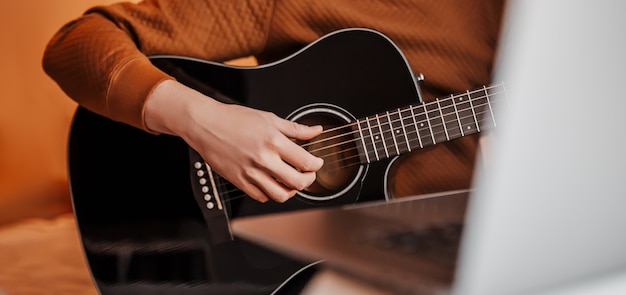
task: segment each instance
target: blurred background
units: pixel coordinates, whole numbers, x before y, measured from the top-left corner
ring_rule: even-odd
[[[70,124],[76,106],[44,72],[41,63],[45,46],[56,31],[69,21],[78,16],[91,6],[112,3],[112,0],[22,0],[20,1],[0,1],[0,55],[2,59],[0,77],[0,212],[0,294],[34,294],[97,294],[81,251],[73,216],[67,181],[66,156],[66,142]]]
[[[43,71],[41,64],[42,55],[47,42],[61,26],[93,5],[110,3],[114,0],[22,0],[22,1],[0,1],[0,26],[1,34],[0,57],[2,57],[0,76],[1,101],[0,106],[0,227],[27,217],[41,217],[48,218],[71,211],[71,203],[67,186],[66,165],[66,141],[69,125],[76,105],[60,89]]]

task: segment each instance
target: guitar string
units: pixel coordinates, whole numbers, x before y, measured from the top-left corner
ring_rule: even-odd
[[[455,135],[462,134],[461,128],[462,124],[455,123],[458,128],[447,128],[445,120],[440,119],[447,116],[455,116],[453,121],[471,119],[471,123],[475,123],[474,114],[479,115],[483,115],[489,111],[487,111],[478,113],[474,112],[470,115],[464,116],[459,116],[453,113],[446,114],[443,116],[429,118],[431,120],[416,121],[410,125],[412,125],[427,126],[422,123],[429,121],[428,122],[438,119],[442,123],[430,124],[430,128],[436,129],[441,126],[444,126],[448,132],[459,130]],[[345,141],[323,146],[322,148],[309,150],[309,152],[314,153],[339,146],[360,141],[360,139],[358,138],[349,137],[352,139]],[[419,140],[431,137],[429,127],[422,128],[416,127],[415,131],[405,132],[401,134],[413,135],[414,133],[420,135],[423,131],[427,131],[430,133],[425,136],[420,136]],[[341,134],[314,142],[317,144],[326,141],[337,139],[359,133],[358,131],[349,132]],[[391,127],[394,129],[384,130],[382,135],[380,132],[373,132],[372,135],[377,136],[383,136],[385,132],[393,134],[401,129],[406,129],[406,127],[398,126],[400,127]],[[500,101],[495,100],[488,104],[478,104],[473,107],[475,108],[459,109],[459,113],[470,110],[475,110],[479,107],[482,107],[493,104]],[[412,118],[409,117],[391,121],[384,124],[392,126],[393,123],[403,122],[406,120]],[[432,133],[436,138],[438,134],[443,134],[440,132],[434,132]],[[375,146],[376,142],[372,142],[371,144],[367,144],[367,146]],[[415,141],[415,139],[410,139],[406,142],[409,143]],[[322,156],[333,155],[333,153],[329,154],[322,154]],[[342,150],[336,153],[344,152],[346,150]],[[433,110],[433,112],[438,112],[438,110]],[[302,146],[310,146],[310,144]]]
[[[458,128],[447,128],[445,118],[447,116],[453,116],[456,121],[471,119],[472,123],[476,123],[474,118],[478,115],[482,116],[488,111],[476,113],[476,110],[481,107],[490,108],[492,104],[501,101],[496,99],[485,103],[473,105],[472,107],[458,110],[453,113],[448,113],[442,116],[434,117],[430,118],[430,120],[415,121],[415,131],[401,133],[409,135],[417,134],[419,138],[418,140],[430,138],[432,133],[428,132],[427,137],[422,137],[421,134],[423,131],[430,131],[426,129],[442,127],[445,128],[444,132],[449,131],[458,131],[462,135],[463,131],[461,131],[462,125],[456,124]],[[327,145],[321,148],[308,151],[312,153],[318,153],[326,149],[331,149],[346,144],[351,144],[361,139],[351,137],[351,139],[343,142],[335,143],[331,145]],[[366,150],[370,146],[376,147],[376,143],[381,143],[384,138],[384,133],[376,132],[372,132],[371,134],[377,137],[377,141],[373,141],[365,145]],[[393,120],[385,123],[393,128],[384,131],[393,133],[400,130],[400,128],[407,129],[404,127],[393,127],[393,123],[402,122],[408,118],[402,118],[397,120]],[[315,142],[315,144],[340,138],[349,136],[359,132],[359,130],[347,133],[341,134],[321,140]],[[494,93],[489,95],[473,98],[470,100],[478,100],[495,96],[500,93]],[[457,114],[468,111],[472,111],[472,115],[462,116],[462,117]],[[430,126],[421,129],[417,126],[428,126],[425,123],[426,121]],[[434,120],[441,121],[434,124],[430,123]],[[346,126],[342,126],[338,129],[343,129],[347,128]],[[321,154],[322,157],[328,155],[333,155],[331,154]],[[412,139],[407,142],[408,144],[416,139]],[[438,110],[431,110],[431,112],[438,112]],[[450,106],[446,106],[453,109],[454,105]],[[433,132],[432,135],[436,135],[439,133]],[[302,147],[310,146],[310,143]],[[381,149],[376,148],[376,152]],[[480,128],[479,124],[476,128]],[[381,140],[378,140],[379,135]],[[344,152],[343,150],[338,152]]]
[[[320,157],[324,158],[328,158],[335,155],[343,153],[352,151],[358,148],[353,146],[355,145],[350,145],[351,147],[347,149],[342,150],[332,153],[325,154]],[[330,165],[338,163],[353,159],[360,159],[360,155],[356,153],[356,155],[339,159],[332,162],[325,162],[324,166],[325,165]],[[445,131],[433,132],[435,138],[441,138],[445,139]],[[348,166],[339,166],[331,170],[326,170],[330,172],[352,166],[352,164]],[[488,119],[478,119],[480,120],[476,123],[480,123],[491,122],[491,120],[487,118]],[[453,134],[454,138],[462,137],[460,132]],[[481,115],[490,112],[486,111],[481,113],[476,113]],[[414,139],[412,139],[414,140],[409,140],[409,143],[418,141]],[[357,165],[362,164],[358,161],[355,161]],[[429,145],[432,145],[438,143],[437,141],[433,143]],[[430,138],[430,134],[425,137]],[[468,118],[468,116],[464,118]]]
[[[445,99],[441,99],[439,103],[445,100],[453,101],[454,99],[467,97],[471,100],[475,101],[487,98],[496,98],[498,94],[504,93],[502,92],[490,93],[486,93],[487,89],[492,89],[502,86],[500,85],[493,85],[495,86],[486,87],[462,94],[453,95]],[[442,125],[446,128],[443,119],[446,115],[450,116],[454,115],[458,117],[457,113],[469,110],[475,111],[478,107],[483,107],[495,102],[499,102],[501,100],[491,100],[483,104],[479,104],[468,108],[458,110],[454,113],[448,113],[442,116],[436,116],[430,119],[440,119],[441,124],[430,125],[432,127],[438,127]],[[328,173],[339,169],[343,169],[362,164],[358,161],[354,161],[353,163],[347,165],[339,166],[327,171]],[[472,116],[466,116],[458,119],[460,120],[470,118],[478,115],[482,118],[484,114],[491,111],[483,109],[485,111],[477,113],[473,112]],[[325,165],[338,163],[339,162],[344,162],[359,157],[359,155],[347,158],[343,158],[333,162],[327,163]],[[327,157],[355,149],[355,146],[347,150],[343,150],[333,153],[322,155],[320,157]],[[327,130],[324,132],[329,132],[345,128],[356,123],[354,123]],[[229,201],[241,198],[248,195],[242,195],[229,198],[222,201]],[[486,94],[478,97],[471,97],[472,93],[478,93],[479,91]],[[348,144],[355,141],[354,139],[352,140],[332,145],[334,146]],[[416,126],[415,132],[421,139],[420,131],[428,128],[420,129]],[[342,134],[332,137],[334,138],[347,136],[356,132],[351,133]],[[440,131],[432,133],[436,138],[443,133]],[[243,192],[237,188],[223,193],[231,193],[237,191]],[[323,140],[317,141],[316,143],[324,142],[330,140],[328,137]],[[324,148],[312,151],[311,152],[317,152],[329,148],[324,146]],[[476,123],[492,121],[487,119],[485,120],[479,120]],[[399,114],[403,111],[399,110],[389,114]],[[426,103],[426,105],[433,105],[437,103],[435,100],[434,102]],[[389,124],[402,120],[393,120],[385,124]],[[445,107],[446,108],[454,107],[454,103]],[[426,110],[429,112],[436,112],[439,110]],[[417,122],[415,123],[422,123],[425,121]],[[413,139],[408,142],[415,141],[415,139]],[[373,142],[371,145],[376,146]],[[310,145],[313,143],[309,143],[306,145]],[[430,134],[425,137],[430,137]],[[368,119],[369,120],[375,120],[373,119]],[[407,133],[412,134],[413,132]]]
[[[426,103],[424,103],[427,113],[434,112],[439,112],[439,108],[432,110],[428,110],[428,107],[432,107],[439,103],[445,103],[449,102],[453,105],[448,105],[440,109],[453,108],[454,106],[454,100],[458,98],[462,98],[466,97],[469,98],[468,102],[459,102],[462,103],[467,103],[470,101],[475,101],[492,97],[504,93],[504,91],[498,92],[487,93],[478,97],[471,97],[471,94],[484,93],[489,90],[499,87],[503,87],[502,83],[478,89],[471,91],[458,94]],[[344,125],[329,129],[322,132],[322,134],[333,132],[342,129],[353,127],[360,123],[374,122],[377,119],[369,117],[365,120]],[[334,139],[338,137],[357,133],[360,131],[356,130],[350,133],[341,134],[331,137],[326,138],[313,142],[309,142],[301,146],[306,147],[311,145],[318,144]],[[409,111],[406,108],[402,110],[390,112],[389,115],[399,115],[403,112]],[[431,117],[429,119],[440,119],[448,115],[454,115],[451,113],[447,113],[443,116],[439,115]],[[477,107],[470,107],[458,110],[455,112],[461,112],[471,110]],[[390,124],[394,122],[399,122],[399,120],[394,120],[394,121],[384,123],[386,124]],[[430,120],[423,120],[416,123],[422,123],[427,122]],[[374,123],[375,128],[382,124]],[[418,107],[417,105],[415,106],[411,106],[408,108]],[[419,108],[424,107],[420,103]]]
[[[474,89],[468,92],[458,93],[454,95],[441,98],[438,98],[439,102],[443,102],[452,101],[457,98],[469,97],[473,100],[477,100],[493,96],[499,94],[505,93],[504,88],[504,83],[501,83]],[[323,132],[333,131],[342,128],[356,125],[358,123],[350,123],[350,124],[339,126],[335,128],[326,130]],[[437,103],[437,99],[430,102],[423,103],[427,106],[425,107],[433,106]],[[471,94],[482,93],[480,94],[487,93],[479,97],[471,98],[467,93]],[[499,87],[502,87],[502,92],[486,92]],[[422,104],[417,104],[419,105],[407,106],[408,107],[422,107]],[[400,113],[395,111],[389,114],[397,114]],[[428,112],[437,112],[438,110],[431,110]],[[372,118],[368,121],[373,121],[377,119]],[[469,110],[472,108],[466,108],[465,110]],[[361,122],[366,122],[365,120]]]
[[[492,93],[486,93],[485,95],[478,97],[471,97],[472,93],[483,92],[484,94],[486,90],[495,88],[501,85],[496,85],[494,86],[486,87],[469,92],[470,94],[458,94],[447,98],[447,100],[453,100],[459,98],[467,97],[471,100],[479,100],[491,97],[495,98],[502,92]],[[474,112],[477,107],[487,106],[490,103],[499,102],[499,100],[493,100],[487,102],[487,103],[459,110],[458,109],[456,113],[474,109]],[[334,169],[328,171],[334,171],[340,169],[344,169],[351,166],[360,165],[360,162],[356,161],[351,164],[335,167]],[[473,113],[472,116],[466,116],[459,119],[466,119],[474,116],[474,114],[482,118],[484,114],[490,112],[490,110],[486,110],[486,111],[478,113]],[[348,127],[344,125],[325,131],[328,132]],[[229,198],[225,201],[234,200],[246,196],[245,194],[243,195]],[[356,157],[350,157],[352,158],[342,159],[329,164],[334,164],[338,162],[344,162]],[[321,157],[326,157],[334,155],[338,153],[344,152],[347,150],[343,150],[336,153],[326,154]],[[431,125],[431,127],[437,127],[445,124],[442,119],[441,124]],[[444,134],[440,131],[432,134],[436,137],[440,137],[436,135]],[[223,193],[231,193],[235,191],[242,191],[238,189],[227,191]],[[420,135],[420,129],[416,127],[415,133]],[[347,136],[350,134],[342,134],[334,137],[342,137]],[[478,123],[487,121],[491,121],[488,119],[484,120],[478,120],[477,124]],[[442,118],[447,115],[456,115],[452,113],[441,116],[437,116]],[[328,141],[330,139],[326,138],[318,142]],[[347,144],[351,141],[347,141],[337,145]],[[436,101],[425,104],[435,105]],[[399,111],[397,112],[393,112],[398,114],[403,111]],[[445,107],[455,107],[453,105]],[[411,139],[409,141],[415,141],[415,139]],[[399,120],[395,120],[391,122],[396,122]],[[325,148],[317,150],[318,152]],[[436,119],[434,116],[431,120]],[[438,110],[430,110],[432,111],[436,111]],[[430,138],[430,135],[426,136]],[[308,143],[309,146],[312,143]],[[351,150],[355,149],[353,147]],[[374,143],[371,144],[374,146]],[[421,129],[423,130],[427,128]],[[351,140],[352,142],[355,140]],[[337,144],[333,145],[336,146]]]
[[[230,196],[221,200],[224,202],[228,202],[232,201],[246,197],[248,197],[248,195],[238,188],[234,187],[234,188],[226,191],[222,191],[221,193],[227,195],[237,192],[242,194],[240,194],[235,196]],[[331,172],[337,170],[357,166],[362,164],[358,161],[353,161],[352,163],[334,168],[330,170],[327,170],[327,172]],[[334,163],[338,162],[358,158],[356,157],[351,157],[337,161]],[[479,124],[481,122],[485,122],[490,121],[489,119],[485,119],[483,120],[479,120]],[[224,178],[219,175],[216,176],[222,178]],[[437,133],[440,134],[444,134],[441,132]]]

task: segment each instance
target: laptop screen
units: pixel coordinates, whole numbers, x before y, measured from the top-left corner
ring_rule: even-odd
[[[622,32],[626,25],[626,1],[566,1],[525,0],[510,1],[494,81],[509,81],[507,89],[509,100],[505,121],[489,135],[488,166],[478,173],[475,193],[470,203],[459,265],[455,290],[457,294],[516,294],[554,288],[626,268],[626,235],[622,234],[626,221],[626,143],[624,135],[626,100],[620,88],[626,79],[626,35]]]

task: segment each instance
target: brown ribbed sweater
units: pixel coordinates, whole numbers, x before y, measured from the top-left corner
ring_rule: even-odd
[[[235,1],[213,0],[147,0],[138,4],[124,3],[92,8],[83,15],[64,26],[52,39],[46,49],[43,61],[44,69],[72,99],[95,112],[145,130],[143,116],[144,102],[156,85],[162,80],[172,78],[151,65],[146,55],[171,54],[218,61],[253,55],[262,63],[280,57],[311,42],[329,32],[348,27],[366,27],[380,31],[389,36],[403,51],[415,73],[423,73],[426,79],[421,88],[426,100],[489,83],[499,31],[503,0],[359,0],[243,0]],[[410,157],[409,161],[412,168],[406,173],[397,174],[399,178],[407,178],[410,188],[396,187],[398,195],[419,193],[467,187],[471,178],[476,150],[476,137],[469,137],[451,143],[441,144]]]

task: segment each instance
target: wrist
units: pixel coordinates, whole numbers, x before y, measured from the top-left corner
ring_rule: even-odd
[[[144,117],[146,127],[151,131],[155,133],[161,133],[179,136],[184,138],[187,133],[192,132],[195,124],[193,123],[199,109],[204,109],[211,108],[211,104],[217,102],[212,99],[174,80],[166,80],[158,84],[146,102]]]

